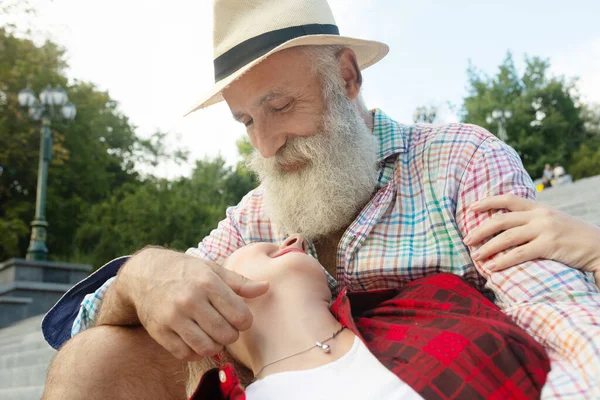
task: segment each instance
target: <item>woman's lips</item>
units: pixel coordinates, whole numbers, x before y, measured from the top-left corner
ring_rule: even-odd
[[[276,258],[292,252],[297,252],[301,253],[306,254],[302,249],[296,248],[287,248],[277,252],[272,258]]]

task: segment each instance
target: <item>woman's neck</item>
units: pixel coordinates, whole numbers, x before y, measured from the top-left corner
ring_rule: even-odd
[[[293,355],[313,345],[318,341],[323,341],[330,338],[342,326],[329,311],[329,301],[291,287],[287,288],[280,286],[271,291],[263,298],[250,305],[254,316],[252,328],[241,334],[240,338],[247,348],[250,358],[249,366],[255,374],[261,372],[257,379],[278,372],[307,369],[326,364],[335,360],[346,354],[351,347],[354,339],[354,334],[347,329],[328,342],[330,346],[330,353],[326,353],[317,347],[301,354]],[[272,362],[291,355],[295,356],[269,365]]]

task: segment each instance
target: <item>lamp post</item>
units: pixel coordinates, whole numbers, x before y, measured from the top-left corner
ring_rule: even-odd
[[[22,89],[18,96],[19,104],[28,109],[29,116],[36,121],[41,121],[40,146],[35,216],[31,224],[32,230],[29,246],[27,250],[26,259],[31,260],[47,260],[48,250],[46,244],[46,229],[48,225],[45,216],[48,167],[52,154],[52,138],[50,126],[52,119],[59,119],[74,120],[76,113],[76,108],[68,99],[65,89],[48,87],[41,92],[38,101],[32,89]]]
[[[496,121],[498,124],[498,136],[502,141],[506,142],[508,138],[507,133],[505,127],[506,121],[512,117],[512,112],[508,110],[503,110],[495,109],[491,114],[487,116],[486,121],[489,125]]]

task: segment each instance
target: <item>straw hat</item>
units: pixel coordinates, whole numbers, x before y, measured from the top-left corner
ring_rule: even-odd
[[[359,67],[365,69],[382,59],[388,53],[389,47],[383,43],[341,36],[329,6],[326,0],[214,0],[213,26],[214,68],[215,84],[194,106],[187,114],[214,104],[223,100],[222,91],[241,76],[273,53],[292,47],[306,45],[343,45],[352,49],[356,54]]]

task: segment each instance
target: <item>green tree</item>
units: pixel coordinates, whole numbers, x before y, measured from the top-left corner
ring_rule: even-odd
[[[569,170],[574,161],[574,156],[581,146],[589,140],[589,136],[585,128],[574,81],[568,81],[562,77],[552,78],[548,76],[549,61],[537,57],[527,58],[524,72],[520,75],[515,66],[510,51],[495,76],[488,76],[471,65],[468,71],[468,81],[469,95],[465,98],[463,121],[483,126],[492,132],[498,132],[497,123],[488,124],[487,117],[494,109],[511,110],[512,116],[505,125],[508,136],[507,143],[513,147],[520,156],[527,171],[534,178],[540,177],[545,163],[560,163]]]
[[[49,222],[48,243],[51,258],[64,259],[75,251],[73,247],[75,230],[90,206],[108,197],[121,186],[139,184],[138,168],[145,163],[152,165],[169,158],[180,158],[186,154],[170,155],[163,150],[164,134],[157,133],[149,139],[140,139],[135,132],[135,128],[119,110],[118,105],[107,93],[99,90],[92,83],[77,81],[69,83],[64,73],[67,66],[64,50],[52,42],[47,42],[38,47],[30,40],[13,36],[0,27],[0,166],[2,170],[0,183],[0,260],[24,255],[29,239],[29,222],[33,219],[36,191],[39,148],[39,123],[32,121],[18,104],[17,95],[22,88],[29,87],[39,92],[49,84],[61,86],[67,90],[70,99],[77,107],[78,115],[73,122],[56,121],[52,123],[53,144],[53,159],[49,169],[47,207],[47,218]]]
[[[198,161],[190,178],[182,178],[172,181],[162,179],[150,178],[137,185],[125,185],[107,199],[91,207],[76,234],[77,258],[98,267],[117,256],[131,253],[147,245],[158,245],[180,250],[184,250],[195,245],[214,228],[225,215],[226,206],[237,204],[256,184],[252,176],[238,167],[227,167],[222,157],[211,160]]]
[[[600,144],[596,142],[583,143],[580,148],[574,153],[573,157],[574,161],[571,167],[570,172],[575,179],[579,179],[584,177],[596,175],[600,174]]]
[[[582,117],[585,122],[585,127],[588,138],[573,155],[573,159],[570,172],[576,180],[577,179],[589,176],[600,175],[600,105],[584,105],[582,108]]]

